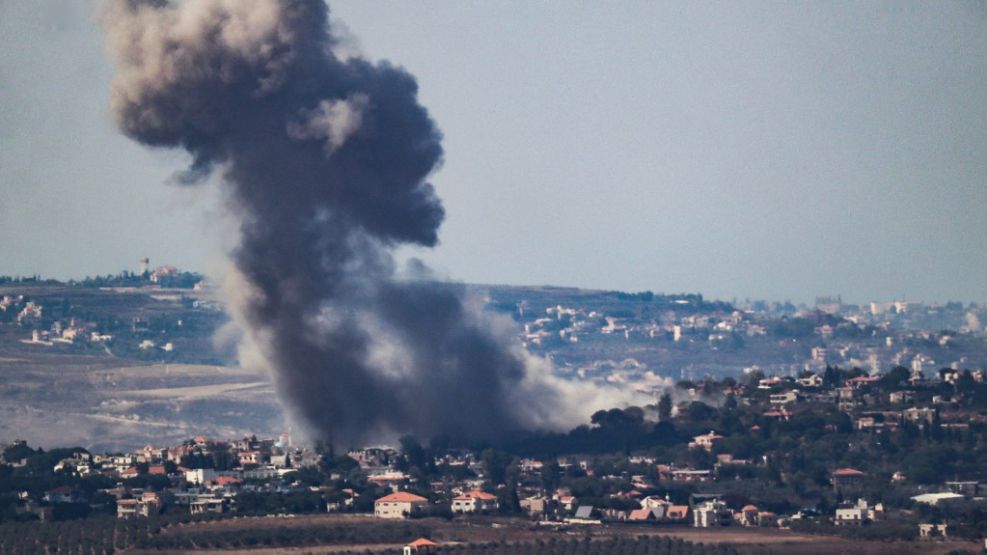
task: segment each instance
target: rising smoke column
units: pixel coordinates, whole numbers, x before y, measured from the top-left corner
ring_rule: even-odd
[[[469,307],[459,286],[429,280],[397,281],[391,251],[400,244],[435,245],[444,210],[427,178],[442,160],[441,134],[417,99],[416,78],[397,66],[334,56],[326,4],[321,0],[192,0],[183,2],[120,0],[107,6],[103,19],[118,71],[112,88],[112,112],[124,134],[148,146],[184,148],[194,160],[180,180],[193,184],[217,171],[222,178],[229,209],[239,223],[239,246],[231,253],[239,284],[231,293],[233,311],[274,376],[279,393],[288,411],[318,438],[353,443],[386,433],[451,434],[491,437],[508,430],[545,424],[557,413],[562,399],[557,386],[534,378],[524,355],[486,325],[478,311]]]

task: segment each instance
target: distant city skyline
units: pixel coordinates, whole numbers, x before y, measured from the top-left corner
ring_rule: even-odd
[[[409,250],[445,276],[472,283],[538,284],[670,293],[695,292],[717,299],[759,299],[813,303],[816,296],[839,295],[848,303],[902,299],[930,302],[987,300],[987,57],[987,13],[980,4],[899,2],[702,4],[553,5],[512,2],[486,5],[443,2],[413,4],[343,1],[329,4],[356,39],[346,46],[405,67],[418,77],[421,99],[445,134],[446,161],[433,180],[449,214],[435,251]],[[177,153],[147,151],[117,135],[107,108],[112,67],[104,52],[93,3],[44,2],[0,4],[0,274],[73,278],[137,269],[139,258],[208,273],[218,252],[232,244],[230,227],[221,215],[219,186],[196,190],[165,184],[188,162]]]

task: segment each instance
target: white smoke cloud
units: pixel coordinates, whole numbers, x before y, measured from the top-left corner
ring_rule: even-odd
[[[327,155],[330,155],[343,145],[349,136],[358,130],[362,123],[364,113],[368,106],[369,98],[364,94],[355,94],[345,99],[339,100],[330,99],[321,101],[316,108],[303,111],[299,120],[288,122],[288,135],[296,140],[326,139],[325,147]]]

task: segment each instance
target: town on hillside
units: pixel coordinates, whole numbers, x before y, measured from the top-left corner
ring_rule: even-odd
[[[753,371],[792,376],[806,370],[820,372],[828,365],[863,369],[873,374],[891,366],[904,366],[916,372],[933,372],[939,369],[987,368],[987,306],[961,302],[929,303],[899,300],[845,303],[839,295],[817,297],[813,305],[757,300],[711,301],[698,294],[631,293],[556,287],[523,287],[492,285],[467,285],[467,294],[482,301],[488,311],[502,314],[516,323],[518,341],[533,353],[549,357],[561,374],[574,378],[596,380],[651,391],[666,377],[694,380],[705,376],[722,377]],[[0,349],[23,353],[48,348],[64,354],[105,355],[145,362],[235,364],[235,353],[207,340],[229,320],[215,287],[201,275],[168,265],[152,268],[145,257],[136,271],[63,282],[47,279],[0,276]]]
[[[81,448],[35,449],[22,440],[5,447],[0,468],[0,516],[5,524],[101,519],[181,519],[320,514],[360,515],[383,522],[436,518],[467,523],[479,518],[508,517],[543,530],[565,531],[612,527],[657,530],[728,528],[787,531],[870,540],[984,541],[987,525],[987,372],[943,369],[929,377],[900,366],[878,375],[830,366],[817,373],[806,371],[795,377],[751,373],[741,379],[682,381],[667,389],[653,405],[598,411],[587,424],[563,433],[525,432],[488,444],[474,444],[467,437],[402,438],[399,446],[363,446],[342,452],[327,444],[297,445],[287,432],[274,439],[221,440],[199,436],[172,446],[146,446],[129,452],[97,453]]]
[[[153,440],[172,444],[201,433],[211,437],[274,436],[287,425],[267,372],[239,366],[236,331],[218,289],[204,276],[142,259],[133,271],[64,282],[41,278],[0,277],[0,353],[8,386],[0,394],[0,439],[27,437],[42,445],[78,444],[99,450],[132,449]],[[629,293],[568,288],[465,285],[465,294],[485,308],[489,315],[515,327],[515,340],[532,354],[545,360],[559,378],[632,392],[655,400],[675,382],[748,377],[760,374],[796,379],[807,371],[822,376],[827,366],[861,370],[867,376],[900,366],[925,379],[938,379],[939,370],[987,369],[987,308],[976,303],[895,301],[852,304],[837,296],[819,297],[812,305],[752,300],[713,301],[697,294]]]

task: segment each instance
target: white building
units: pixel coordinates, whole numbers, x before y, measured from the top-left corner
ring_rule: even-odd
[[[225,513],[228,507],[225,499],[218,497],[202,495],[190,502],[189,507],[190,513],[193,515],[211,513]]]
[[[700,435],[694,437],[692,442],[688,444],[688,448],[702,448],[708,451],[712,451],[715,445],[716,445],[725,438],[711,431],[707,434]]]
[[[773,405],[784,405],[798,402],[799,396],[799,392],[796,390],[788,390],[783,392],[770,395],[770,403]]]
[[[546,498],[539,496],[535,496],[520,500],[520,508],[531,516],[536,516],[544,514],[548,505],[548,501]]]
[[[712,500],[697,506],[693,509],[694,526],[703,528],[727,526],[731,525],[733,521],[733,514],[726,504],[718,500]]]
[[[910,498],[916,502],[934,506],[951,502],[960,501],[966,498],[963,495],[950,492],[943,492],[941,493],[928,493],[914,496]]]
[[[374,515],[379,518],[402,519],[414,513],[420,512],[427,506],[428,502],[426,498],[406,492],[396,492],[380,498],[375,501]]]
[[[835,513],[835,525],[862,525],[868,522],[872,522],[882,520],[884,516],[884,508],[882,503],[878,503],[873,506],[869,506],[867,501],[863,499],[858,499],[857,503],[853,505],[838,507]]]
[[[120,499],[116,501],[117,511],[117,518],[148,517],[151,512],[151,505],[138,499]]]
[[[924,539],[931,539],[935,538],[944,539],[948,537],[948,524],[922,523],[918,525],[919,529],[920,537]],[[987,542],[985,542],[985,546],[987,546]]]
[[[193,470],[189,470],[185,472],[185,477],[186,481],[192,484],[202,485],[207,482],[215,481],[218,475],[214,469],[195,469]]]
[[[496,496],[479,490],[475,490],[453,498],[451,505],[451,511],[454,513],[469,513],[493,511],[498,509],[498,501]]]
[[[823,377],[816,373],[812,373],[807,376],[802,378],[798,378],[796,381],[798,384],[804,387],[821,387],[823,383]]]

